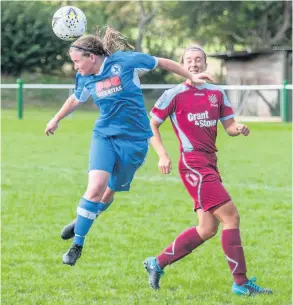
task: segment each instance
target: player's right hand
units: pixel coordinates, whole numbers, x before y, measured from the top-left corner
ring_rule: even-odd
[[[161,156],[159,160],[158,165],[159,169],[162,174],[169,174],[171,172],[172,168],[172,162],[170,158],[169,159],[168,155],[163,155],[165,156]]]
[[[208,73],[207,72],[203,72],[201,73],[193,74],[192,77],[191,81],[196,85],[200,85],[206,83],[206,79],[207,80],[211,82],[214,83],[215,81],[212,76]]]
[[[47,125],[45,131],[45,133],[48,137],[50,134],[54,135],[54,131],[58,128],[58,120],[54,118],[50,120]]]

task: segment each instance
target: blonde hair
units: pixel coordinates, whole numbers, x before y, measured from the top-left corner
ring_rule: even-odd
[[[187,51],[201,51],[203,53],[205,62],[206,64],[207,58],[206,54],[202,47],[198,46],[200,45],[193,44],[189,46],[184,50],[183,54],[180,59],[180,64],[183,64],[184,62],[184,56]]]
[[[89,56],[91,53],[100,56],[108,56],[115,52],[119,50],[132,50],[135,48],[128,42],[128,38],[115,29],[108,26],[104,27],[103,29],[99,26],[97,26],[97,30],[95,35],[86,35],[81,37],[71,44],[69,51],[69,53],[71,49],[75,49],[81,52],[83,56]]]

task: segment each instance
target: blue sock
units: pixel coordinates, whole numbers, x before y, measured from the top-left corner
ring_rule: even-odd
[[[80,201],[79,205],[77,209],[77,222],[76,222],[74,231],[75,235],[74,240],[74,244],[77,244],[83,246],[86,234],[87,234],[94,221],[99,210],[99,202],[92,202],[82,197]]]
[[[99,215],[100,214],[109,208],[110,205],[112,204],[113,200],[109,203],[100,203],[99,201],[98,205],[98,209],[97,218]]]
[[[76,222],[74,231],[75,235],[74,240],[74,244],[82,245],[83,246],[86,234],[87,234],[94,221],[97,216],[106,210],[110,206],[113,201],[110,201],[112,202],[106,204],[98,202],[92,202],[82,197],[79,204],[77,211],[77,222]]]

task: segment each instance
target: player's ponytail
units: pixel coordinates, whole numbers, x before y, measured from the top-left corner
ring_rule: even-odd
[[[135,48],[128,42],[128,38],[120,33],[120,32],[106,25],[105,29],[105,33],[103,38],[102,39],[105,51],[110,54],[115,52],[119,50],[132,50]],[[97,37],[101,37],[102,33],[102,30],[98,25],[96,35]]]
[[[98,25],[97,30],[95,35],[86,35],[81,37],[71,44],[70,49],[76,49],[80,51],[85,56],[89,56],[91,53],[100,56],[108,56],[115,52],[119,50],[132,50],[135,48],[128,42],[127,37],[123,36],[120,32],[111,27],[107,26],[102,30]]]

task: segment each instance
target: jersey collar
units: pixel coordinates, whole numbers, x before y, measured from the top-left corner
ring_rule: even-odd
[[[206,84],[199,85],[195,86],[191,85],[185,81],[185,82],[182,83],[186,86],[187,86],[191,88],[195,88],[201,90],[201,89],[205,89],[206,88]]]
[[[104,69],[105,64],[108,58],[108,57],[107,55],[104,59],[103,63],[102,64],[98,73],[94,75],[97,75],[95,76],[101,75]]]

